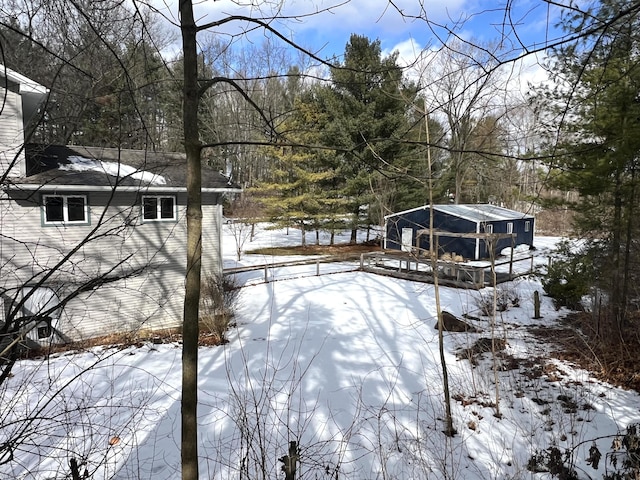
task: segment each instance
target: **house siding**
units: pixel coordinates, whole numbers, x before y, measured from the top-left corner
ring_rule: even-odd
[[[19,93],[0,87],[0,96],[4,101],[2,108],[0,126],[0,178],[5,176],[10,177],[18,177],[24,175],[24,153],[22,149],[24,142],[24,136],[22,104],[22,99]]]
[[[135,193],[96,192],[88,194],[90,206],[90,225],[56,226],[41,226],[41,193],[11,193],[11,198],[3,191],[0,203],[2,244],[0,248],[1,290],[5,305],[9,305],[22,285],[34,285],[50,274],[43,284],[57,291],[60,298],[76,295],[64,305],[58,328],[70,340],[78,340],[116,332],[175,327],[181,325],[186,265],[186,193],[176,195],[178,222],[142,222],[139,196]],[[218,230],[221,212],[216,194],[203,194],[203,207],[203,275],[222,273]],[[103,276],[113,280],[98,287],[77,293],[78,287]],[[51,272],[68,254],[70,258],[59,268]]]

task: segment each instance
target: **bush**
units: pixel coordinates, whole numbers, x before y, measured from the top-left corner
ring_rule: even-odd
[[[603,480],[628,480],[640,478],[640,424],[630,424],[624,432],[614,436],[610,452],[606,453],[606,471],[603,476]],[[556,446],[552,446],[545,450],[537,450],[530,458],[527,464],[527,469],[534,473],[550,473],[552,478],[557,478],[561,480],[577,480],[578,476],[573,465],[574,448],[568,448],[563,451]],[[586,463],[591,466],[594,470],[598,470],[602,458],[602,454],[593,440]]]
[[[538,451],[532,455],[527,464],[527,469],[534,473],[550,473],[552,478],[557,478],[560,480],[578,480],[578,476],[574,468],[570,466],[571,456],[569,449],[563,453],[558,447],[553,446],[543,451]]]
[[[503,312],[512,307],[517,308],[520,304],[520,300],[518,291],[514,289],[502,288],[497,287],[496,297],[496,312]],[[486,316],[493,316],[493,308],[494,296],[492,291],[486,294],[481,294],[479,298],[476,301],[477,308],[479,309],[481,315]]]
[[[582,298],[589,293],[594,283],[595,278],[592,254],[590,248],[583,248],[577,251],[573,251],[570,241],[564,241],[559,244],[546,274],[541,281],[546,293],[554,299],[557,307],[565,306],[573,310],[584,310],[581,302]]]
[[[612,442],[611,451],[607,455],[607,473],[602,477],[606,480],[616,480],[635,479],[640,478],[640,424],[632,424],[628,426],[625,434],[616,436]]]
[[[240,291],[234,277],[222,275],[209,275],[203,278],[201,290],[200,321],[200,327],[214,337],[214,343],[220,344],[226,342],[226,332],[230,326],[236,310],[238,296]]]

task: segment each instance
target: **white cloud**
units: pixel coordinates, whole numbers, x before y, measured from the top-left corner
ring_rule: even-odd
[[[195,18],[200,25],[219,20],[231,15],[240,15],[258,19],[276,18],[271,25],[287,37],[306,47],[321,49],[321,55],[328,57],[334,54],[342,54],[351,33],[356,33],[374,39],[380,39],[383,48],[411,37],[426,43],[422,38],[430,34],[425,18],[442,24],[460,16],[469,0],[453,0],[446,2],[422,2],[415,0],[396,0],[392,3],[386,0],[285,0],[281,2],[257,1],[219,0],[194,2]],[[177,0],[152,0],[152,4],[168,19],[177,24]],[[234,21],[215,28],[215,33],[226,35],[239,35],[253,27],[248,22]],[[252,34],[259,39],[263,32],[257,31]]]

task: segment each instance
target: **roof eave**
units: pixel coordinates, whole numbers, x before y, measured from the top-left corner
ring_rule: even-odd
[[[23,183],[12,183],[3,185],[3,189],[10,191],[36,191],[40,190],[45,191],[76,192],[109,192],[113,191],[122,192],[181,193],[188,191],[186,187],[154,186],[125,186],[121,185],[113,186],[104,185],[98,186],[94,185],[48,184],[44,185]],[[243,192],[241,188],[229,186],[230,187],[205,187],[200,190],[204,193],[238,193]]]

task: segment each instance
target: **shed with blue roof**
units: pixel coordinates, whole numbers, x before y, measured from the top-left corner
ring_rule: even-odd
[[[490,204],[446,204],[432,206],[427,205],[385,216],[385,229],[384,248],[416,252],[426,252],[430,249],[429,244],[430,212],[433,211],[433,229],[438,238],[438,255],[445,253],[459,255],[468,260],[481,260],[490,256],[489,245],[496,253],[507,247],[523,245],[533,246],[534,234],[534,216]]]

